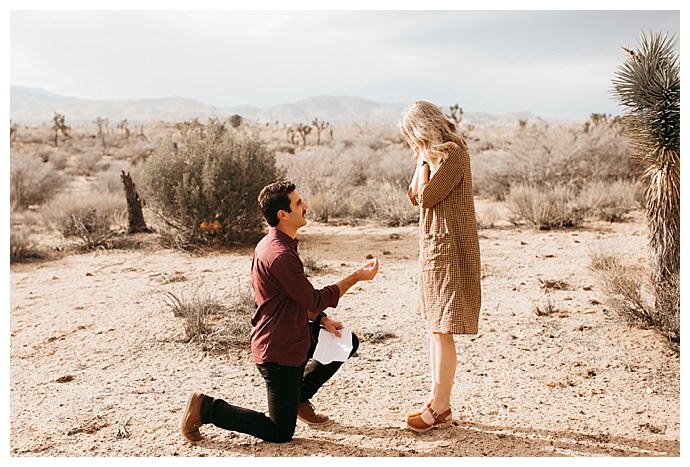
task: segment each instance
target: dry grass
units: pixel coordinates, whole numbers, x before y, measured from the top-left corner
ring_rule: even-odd
[[[159,291],[165,307],[171,311],[175,317],[182,318],[184,322],[185,341],[196,344],[201,350],[212,351],[222,351],[232,347],[246,348],[249,344],[250,318],[256,307],[253,294],[248,288],[238,287],[234,297],[219,297],[198,283],[194,283],[180,291],[164,290]]]

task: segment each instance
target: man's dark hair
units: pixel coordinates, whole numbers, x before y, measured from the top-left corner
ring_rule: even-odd
[[[291,212],[289,194],[296,190],[295,184],[289,181],[279,181],[268,185],[263,188],[258,197],[258,201],[262,214],[267,222],[272,227],[278,226],[279,221],[277,215],[279,210],[283,210],[287,212]]]

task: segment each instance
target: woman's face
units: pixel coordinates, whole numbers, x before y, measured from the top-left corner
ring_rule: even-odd
[[[417,147],[413,141],[406,132],[403,134],[408,144],[415,152],[419,152],[419,148]]]

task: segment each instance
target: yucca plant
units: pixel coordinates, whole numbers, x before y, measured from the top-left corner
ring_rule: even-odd
[[[680,67],[677,49],[677,39],[673,36],[651,33],[643,33],[636,50],[624,49],[628,55],[626,60],[618,69],[613,80],[614,92],[627,111],[623,118],[624,125],[633,144],[635,156],[641,164],[641,178],[646,188],[645,196],[646,214],[651,251],[652,280],[654,285],[656,302],[655,308],[660,322],[670,338],[679,340],[679,324],[667,328],[663,323],[679,323],[680,306]]]

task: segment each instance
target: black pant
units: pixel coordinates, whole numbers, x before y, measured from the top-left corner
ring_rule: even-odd
[[[203,423],[211,423],[220,428],[248,434],[266,441],[279,443],[291,441],[296,425],[298,403],[308,401],[337,371],[343,362],[334,362],[324,365],[312,359],[316,345],[320,328],[311,324],[312,344],[308,355],[310,359],[307,364],[297,367],[284,366],[274,363],[257,364],[258,370],[265,381],[267,393],[268,414],[232,405],[222,400],[206,396],[202,399],[201,414]],[[351,357],[358,349],[359,339],[352,333],[353,349],[350,354]]]

